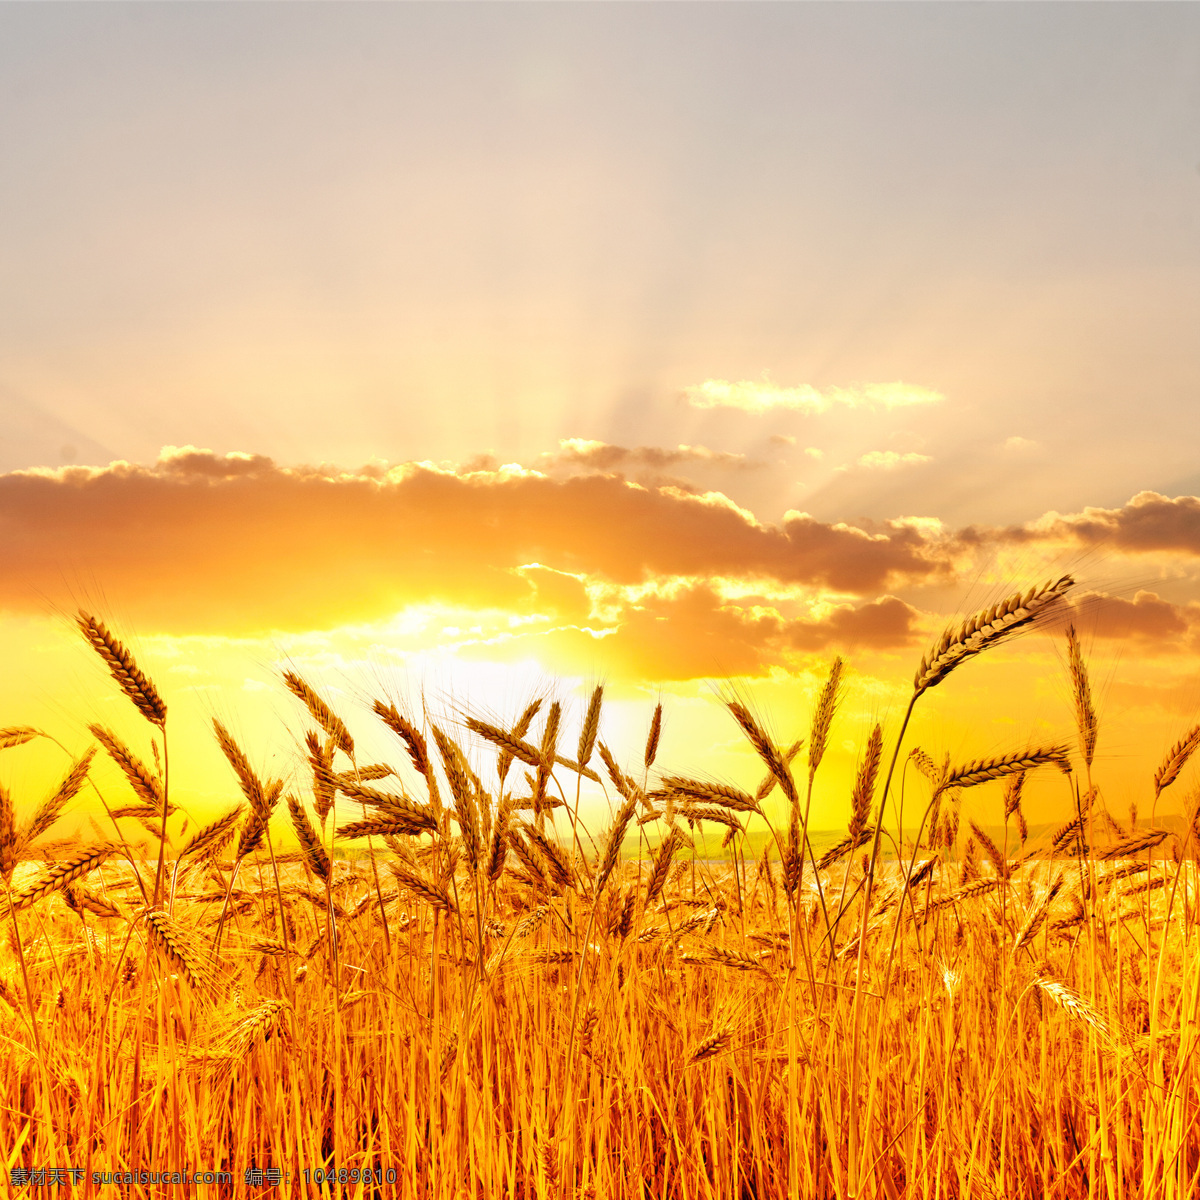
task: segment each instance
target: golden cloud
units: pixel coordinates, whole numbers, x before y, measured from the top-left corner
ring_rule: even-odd
[[[902,453],[889,450],[887,451],[872,451],[864,454],[857,460],[860,467],[877,470],[891,470],[904,466],[918,465],[932,461],[931,457],[914,452]]]
[[[329,468],[281,468],[266,457],[170,448],[152,468],[118,461],[104,468],[76,467],[0,475],[0,503],[6,551],[0,605],[39,612],[49,603],[70,605],[98,590],[143,626],[179,632],[250,632],[271,629],[308,629],[378,618],[424,601],[520,611],[550,580],[517,570],[534,563],[551,572],[630,586],[665,576],[746,578],[873,596],[900,583],[947,577],[945,551],[911,526],[870,533],[789,511],[780,525],[762,523],[719,493],[696,495],[674,487],[645,487],[600,474],[558,480],[514,466],[461,474],[422,463],[350,472]],[[562,581],[553,603],[567,605],[572,585]]]
[[[732,382],[720,379],[711,379],[684,389],[683,396],[691,407],[706,409],[722,407],[739,409],[756,414],[779,410],[790,410],[813,416],[824,413],[837,406],[855,409],[882,410],[938,403],[945,399],[942,394],[931,389],[901,382],[856,384],[849,387],[833,387],[818,389],[808,384],[791,387],[780,386],[768,380]]]

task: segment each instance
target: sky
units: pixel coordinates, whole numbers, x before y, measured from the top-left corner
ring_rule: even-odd
[[[459,732],[468,711],[510,725],[534,695],[562,701],[571,742],[593,685],[607,688],[602,739],[639,771],[650,711],[664,703],[661,769],[754,787],[762,773],[722,701],[747,699],[783,745],[805,735],[833,656],[848,662],[845,691],[814,797],[814,822],[843,822],[857,760],[876,720],[894,742],[920,658],[948,624],[1027,586],[1070,573],[1078,580],[1065,619],[968,663],[921,699],[905,744],[956,761],[1074,739],[1062,624],[1074,619],[1090,663],[1101,723],[1094,779],[1113,813],[1151,812],[1153,770],[1200,713],[1200,8],[1158,4],[7,5],[0,6],[0,625],[6,649],[0,726],[35,725],[55,737],[2,752],[0,780],[30,805],[87,745],[89,722],[112,724],[149,752],[148,733],[70,624],[79,607],[98,614],[131,646],[168,701],[173,793],[197,821],[236,796],[209,732],[214,715],[236,730],[259,768],[302,790],[304,714],[279,681],[296,668],[339,707],[371,755],[398,758],[369,708],[383,694]],[[1070,802],[1061,779],[1031,783],[1030,820],[1057,820]],[[1000,797],[983,787],[968,800],[993,822]]]

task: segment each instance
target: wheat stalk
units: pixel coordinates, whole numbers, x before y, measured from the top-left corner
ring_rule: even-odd
[[[868,739],[868,745],[858,772],[852,797],[852,814],[849,826],[849,839],[857,847],[866,828],[882,753],[882,726],[877,722]]]
[[[125,775],[134,791],[145,804],[153,807],[156,812],[161,814],[164,798],[162,786],[158,778],[150,772],[143,762],[111,731],[97,724],[91,724],[88,728]]]
[[[596,744],[603,696],[603,686],[597,686],[592,693],[580,736],[576,757],[580,767],[586,767],[590,760]]]
[[[1094,757],[1097,734],[1098,722],[1092,699],[1089,677],[1083,659],[1076,628],[1072,622],[1067,628],[1068,652],[1068,663],[1081,750],[1086,767],[1090,770]]]
[[[287,671],[282,673],[285,682],[290,691],[305,704],[313,718],[342,751],[352,759],[354,755],[354,742],[344,723],[306,681],[295,672]]]
[[[56,822],[66,804],[75,798],[84,784],[95,753],[94,748],[89,748],[81,758],[75,762],[57,789],[34,811],[29,820],[17,837],[17,853],[29,845]]]
[[[101,865],[112,851],[112,846],[95,846],[78,850],[68,858],[58,862],[34,880],[11,892],[9,896],[13,909],[18,910],[32,905],[47,895],[65,888],[76,880],[85,876]]]
[[[138,667],[132,655],[124,645],[112,635],[105,625],[95,617],[80,611],[77,618],[77,623],[85,637],[108,666],[111,674],[122,690],[147,720],[161,728],[165,725],[167,710],[154,685]]]
[[[761,813],[760,803],[755,798],[735,787],[676,776],[667,776],[662,779],[663,789],[681,796],[690,797],[698,801],[718,805],[739,812]]]
[[[943,680],[957,665],[1008,637],[1060,602],[1075,582],[1068,574],[1056,581],[1033,587],[1024,593],[1018,592],[988,609],[983,610],[957,627],[949,627],[938,642],[923,658],[914,678],[914,699]]]
[[[1161,844],[1170,834],[1168,830],[1157,830],[1144,835],[1123,839],[1099,852],[1097,857],[1102,860],[1108,860],[1131,857]]]
[[[648,771],[656,759],[661,734],[663,717],[663,705],[659,702],[655,708],[647,738],[644,754],[644,767]]]
[[[44,736],[40,731],[32,727],[20,726],[0,728],[0,749],[12,748],[26,743],[39,736]]]
[[[732,1043],[732,1032],[727,1028],[722,1028],[712,1033],[700,1042],[693,1050],[687,1061],[687,1065],[693,1065],[724,1053]]]
[[[1172,747],[1154,777],[1155,798],[1176,779],[1187,762],[1200,744],[1200,724],[1198,724]]]
[[[810,782],[815,774],[823,757],[833,717],[839,702],[839,694],[844,663],[839,655],[834,660],[813,716],[809,739],[808,757]]]
[[[234,828],[245,810],[243,805],[238,804],[234,809],[197,831],[180,851],[178,856],[181,860],[190,856],[206,856],[217,852],[232,836]]]
[[[1053,765],[1063,770],[1069,770],[1069,761],[1064,747],[1056,745],[973,761],[965,766],[953,770],[945,778],[941,786],[946,789],[953,787],[962,788],[973,786],[996,779],[1023,773],[1038,766]]]
[[[300,843],[306,864],[313,873],[324,880],[330,880],[330,861],[327,853],[308,818],[300,801],[296,796],[289,794],[286,799],[295,832]]]
[[[454,906],[447,889],[427,879],[422,875],[404,864],[396,863],[389,863],[387,868],[397,881],[397,883],[418,895],[433,907],[443,911],[453,911]]]
[[[631,797],[626,799],[619,810],[606,840],[599,873],[596,881],[595,892],[597,899],[616,866],[629,822],[635,810],[635,800]]]

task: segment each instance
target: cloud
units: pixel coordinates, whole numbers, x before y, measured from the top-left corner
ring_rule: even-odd
[[[858,460],[858,466],[871,470],[891,470],[904,466],[917,465],[933,461],[930,457],[913,452],[903,453],[889,451],[871,451],[861,456]]]
[[[44,612],[47,603],[71,609],[88,595],[100,594],[148,631],[241,633],[319,628],[379,619],[415,603],[432,602],[523,611],[532,593],[551,587],[551,579],[518,572],[529,564],[578,579],[630,585],[665,577],[758,579],[870,597],[906,583],[945,581],[950,575],[946,549],[910,526],[869,532],[789,510],[780,524],[762,523],[718,492],[694,494],[676,487],[647,487],[596,473],[557,480],[513,465],[462,475],[424,463],[349,472],[330,467],[282,468],[263,458],[187,448],[169,451],[152,468],[127,463],[0,475],[5,568],[0,574],[0,608]]]
[[[821,449],[813,447],[809,447],[804,450],[805,455],[814,459],[819,460],[823,459],[824,455],[824,451]]]
[[[1051,513],[1023,527],[1007,530],[996,535],[1007,540],[1024,541],[1037,539],[1070,538],[1086,545],[1104,544],[1132,553],[1173,552],[1200,556],[1200,497],[1183,496],[1172,499],[1151,491],[1142,491],[1120,508],[1086,507],[1080,513],[1065,515]]]
[[[541,456],[546,467],[564,466],[611,473],[626,472],[660,472],[667,468],[690,464],[696,464],[735,470],[759,470],[766,464],[749,460],[743,454],[715,451],[702,446],[679,445],[675,450],[648,446],[626,447],[593,440],[565,439],[560,442],[560,452]]]
[[[198,476],[219,479],[267,473],[275,469],[275,462],[267,456],[233,452],[222,455],[188,445],[183,447],[167,446],[162,449],[158,462],[159,470],[166,474]]]
[[[1017,436],[1011,436],[1004,441],[1001,448],[1005,453],[1013,455],[1027,455],[1039,452],[1044,448],[1040,442]]]
[[[787,619],[772,607],[730,604],[707,585],[701,584],[647,596],[613,617],[610,635],[602,639],[605,665],[626,677],[676,681],[703,678],[763,675],[777,668],[794,667],[798,657],[836,647],[843,650],[893,648],[911,643],[916,610],[891,596],[857,607],[839,604],[817,619]],[[577,628],[551,630],[544,638],[558,659],[585,672],[593,667],[596,655],[595,632]],[[516,658],[529,651],[519,639],[508,650]]]
[[[1132,600],[1094,592],[1085,593],[1076,598],[1074,605],[1096,637],[1123,640],[1133,638],[1143,642],[1160,643],[1176,643],[1195,628],[1200,627],[1200,604],[1192,603],[1182,606],[1161,599],[1156,593],[1139,589]]]
[[[520,609],[549,615],[559,620],[581,622],[587,620],[591,614],[592,603],[582,579],[576,575],[551,569],[538,564],[529,564],[515,569],[515,573],[527,582],[532,589],[528,602],[519,604]]]
[[[683,396],[692,407],[704,409],[721,407],[734,408],[757,414],[780,409],[797,411],[807,415],[821,414],[836,406],[858,409],[883,410],[941,402],[945,397],[934,390],[901,382],[856,384],[846,387],[831,387],[820,390],[810,385],[784,387],[767,380],[759,382],[712,379],[684,389]]]
[[[858,648],[887,649],[910,645],[916,631],[914,627],[920,615],[915,608],[894,596],[885,596],[855,608],[850,605],[835,606],[828,615],[817,621],[793,621],[784,632],[789,645],[797,649],[808,651],[822,650],[834,643],[847,649]]]
[[[769,439],[772,444],[793,446],[797,444],[797,439],[795,436],[775,433],[771,435]]]

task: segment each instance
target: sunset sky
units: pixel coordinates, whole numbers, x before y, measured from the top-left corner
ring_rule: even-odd
[[[895,737],[920,656],[947,625],[1020,588],[1070,572],[1101,721],[1095,776],[1112,811],[1151,810],[1153,769],[1200,716],[1200,15],[1195,5],[623,5],[0,5],[0,614],[0,726],[37,725],[78,754],[93,720],[113,725],[149,753],[145,727],[71,626],[83,606],[128,641],[168,702],[173,795],[199,821],[235,798],[233,778],[211,743],[211,718],[224,719],[265,774],[299,773],[303,712],[278,679],[295,668],[335,703],[371,757],[403,758],[369,712],[376,695],[431,712],[457,734],[465,711],[509,724],[535,694],[563,701],[570,754],[590,688],[603,682],[609,702],[600,736],[638,773],[651,709],[665,703],[662,769],[756,787],[762,772],[720,701],[741,695],[785,744],[807,733],[813,700],[835,654],[851,668],[813,809],[818,826],[843,822],[857,755],[876,719]],[[907,743],[960,760],[1073,738],[1062,633],[1037,631],[962,668],[922,699]],[[70,765],[62,749],[34,744],[2,752],[0,778],[26,807]],[[1058,819],[1068,802],[1061,779],[1031,789],[1031,821]],[[982,788],[969,810],[998,821],[999,794]]]

